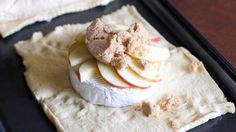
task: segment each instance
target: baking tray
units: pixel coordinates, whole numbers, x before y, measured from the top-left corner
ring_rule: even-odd
[[[223,91],[227,98],[229,100],[235,103],[236,97],[235,69],[231,67],[229,63],[211,46],[211,44],[188,23],[183,16],[181,16],[169,2],[165,0],[115,0],[115,1],[106,6],[100,6],[90,10],[78,13],[73,13],[61,16],[54,19],[50,22],[39,22],[24,28],[20,31],[4,39],[0,38],[0,131],[21,132],[21,131],[48,132],[52,132],[56,130],[52,123],[48,120],[41,107],[34,98],[27,85],[24,78],[24,67],[22,63],[22,59],[17,55],[13,45],[20,40],[29,39],[34,31],[42,31],[44,35],[53,30],[56,26],[60,25],[78,23],[85,23],[103,15],[108,14],[119,9],[123,5],[129,4],[134,5],[144,18],[152,25],[170,42],[177,46],[182,46],[190,50],[198,58],[203,61],[208,71]],[[211,120],[204,124],[190,130],[191,131],[229,131],[236,132],[236,114],[227,114]]]

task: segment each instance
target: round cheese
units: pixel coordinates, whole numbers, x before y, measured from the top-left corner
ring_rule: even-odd
[[[76,92],[80,94],[84,99],[94,104],[109,106],[114,107],[122,107],[135,104],[141,102],[149,97],[155,93],[157,89],[156,87],[146,88],[148,89],[132,88],[119,88],[113,87],[103,81],[101,76],[98,75],[95,77],[86,81],[82,82],[78,79],[76,72],[74,71],[70,65],[68,66],[71,83]]]

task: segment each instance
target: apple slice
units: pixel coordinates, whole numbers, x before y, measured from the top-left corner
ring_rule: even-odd
[[[132,71],[130,68],[126,68],[122,69],[116,69],[117,74],[127,83],[132,86],[140,88],[149,88],[151,86],[151,82],[145,80]]]
[[[150,50],[149,51],[145,56],[138,55],[134,55],[128,51],[127,52],[128,55],[134,58],[139,59],[143,59],[153,62],[161,61],[165,60],[170,56],[169,49],[165,47],[159,47],[155,46],[145,45],[146,48]]]
[[[119,88],[128,88],[131,86],[129,85],[120,78],[115,71],[113,67],[110,66],[97,61],[97,66],[100,73],[103,78],[106,82],[112,86]]]
[[[158,69],[159,68],[152,70],[145,70],[142,68],[140,66],[138,62],[138,60],[130,58],[129,59],[128,58],[129,62],[128,64],[131,70],[132,70],[137,74],[144,79],[148,81],[154,82],[158,82],[162,79],[160,79],[160,75]]]
[[[69,60],[72,67],[77,66],[75,65],[79,65],[86,60],[90,59],[91,57],[92,59],[92,55],[89,52],[85,44],[80,44],[76,43],[72,45],[69,49]]]
[[[93,59],[89,59],[82,63],[81,64],[79,67],[78,73],[77,73],[79,77],[81,82],[83,82],[89,79],[90,79],[95,76],[96,73],[98,73],[98,70],[96,65],[96,61]]]

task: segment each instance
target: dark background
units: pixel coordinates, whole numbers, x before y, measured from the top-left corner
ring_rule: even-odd
[[[235,69],[236,65],[236,12],[236,0],[169,0],[176,8],[179,11],[192,23],[195,28],[199,31],[211,42],[213,46],[217,48],[218,51],[223,54],[228,61],[234,66]]]

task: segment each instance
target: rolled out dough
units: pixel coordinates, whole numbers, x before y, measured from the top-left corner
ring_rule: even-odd
[[[20,30],[24,27],[38,21],[49,21],[54,18],[60,15],[62,15],[68,13],[83,11],[100,5],[106,5],[112,1],[114,0],[1,0],[0,3],[0,33],[2,37],[6,37]]]
[[[165,112],[159,117],[146,117],[139,111],[135,111],[132,106],[121,108],[116,108],[94,105],[84,100],[75,92],[71,86],[69,78],[68,69],[67,51],[70,44],[76,41],[84,41],[85,30],[89,23],[84,24],[66,25],[58,27],[48,35],[44,36],[40,32],[34,33],[31,39],[18,42],[15,46],[18,53],[23,59],[23,63],[26,67],[25,76],[28,85],[37,100],[42,106],[46,115],[54,124],[58,131],[74,132],[83,131],[110,132],[125,132],[140,131],[144,132],[169,131],[185,131],[202,124],[213,118],[220,116],[228,112],[235,113],[235,108],[234,104],[227,101],[223,93],[215,82],[210,76],[202,64],[200,72],[189,73],[186,69],[192,61],[199,61],[184,48],[177,48],[169,43],[149,24],[141,16],[133,6],[125,6],[117,11],[109,15],[102,17],[103,21],[115,24],[129,25],[137,21],[141,21],[152,36],[160,36],[162,44],[167,45],[171,50],[171,57],[165,63],[165,74],[164,79],[157,88],[161,90],[148,100],[158,102],[168,94],[179,96],[181,100],[180,106],[173,112]]]

